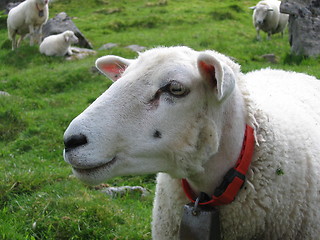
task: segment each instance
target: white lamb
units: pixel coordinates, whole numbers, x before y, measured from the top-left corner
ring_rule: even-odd
[[[289,15],[287,14],[280,13],[280,7],[281,1],[273,0],[263,0],[265,1],[261,1],[255,6],[250,8],[250,9],[254,9],[253,14],[253,24],[256,29],[257,33],[257,39],[259,40],[261,39],[260,34],[260,30],[261,30],[267,33],[268,35],[267,39],[270,39],[272,34],[278,33],[281,32],[282,36],[288,22]]]
[[[30,37],[30,45],[32,46],[35,42],[39,44],[41,40],[42,31],[42,27],[48,19],[49,10],[48,9],[48,4],[49,0],[27,0],[10,10],[7,20],[8,34],[9,38],[12,42],[12,50],[13,50],[19,47],[21,42],[25,36],[29,33]],[[16,38],[17,33],[20,37],[17,42]]]
[[[320,157],[320,82],[314,77],[300,73],[266,69],[244,74],[240,73],[240,66],[225,56],[214,51],[206,51],[198,52],[186,47],[173,47],[152,49],[140,54],[136,60],[130,60],[115,56],[106,56],[98,59],[96,63],[101,72],[113,80],[114,84],[82,113],[71,122],[64,135],[65,147],[64,160],[72,165],[75,176],[88,184],[96,184],[117,176],[135,174],[158,173],[156,192],[153,213],[153,239],[166,240],[179,240],[179,231],[183,205],[191,201],[186,196],[181,185],[181,178],[193,202],[199,193],[203,192],[212,197],[211,202],[220,212],[221,235],[223,240],[244,239],[319,239],[320,233]],[[233,179],[221,196],[215,190],[222,182],[229,169],[233,169]],[[196,231],[196,235],[201,235],[200,230]]]
[[[68,30],[64,32],[56,35],[53,35],[46,37],[40,45],[40,52],[48,56],[65,56],[66,54],[71,55],[73,54],[71,48],[70,49],[71,44],[76,43],[78,42],[78,38],[75,35],[73,31]]]

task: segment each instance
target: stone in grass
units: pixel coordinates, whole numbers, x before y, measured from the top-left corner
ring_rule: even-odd
[[[10,96],[10,94],[9,93],[4,91],[0,91],[0,96]]]
[[[77,60],[82,59],[86,57],[91,55],[95,55],[97,52],[93,50],[84,48],[72,47],[71,46],[71,50],[73,54],[74,55],[68,56],[67,55],[66,60]]]
[[[98,49],[99,50],[108,50],[118,46],[118,44],[114,43],[107,43],[105,44]]]
[[[147,48],[146,47],[137,45],[131,45],[124,47],[133,50],[131,51],[139,52],[143,51]]]
[[[105,193],[113,197],[117,197],[123,196],[128,194],[137,193],[141,194],[141,197],[145,197],[149,195],[150,193],[148,190],[140,186],[122,186],[120,187],[107,187],[101,190],[101,192]]]
[[[261,56],[262,58],[271,63],[278,63],[278,59],[276,55],[274,54],[265,54]]]

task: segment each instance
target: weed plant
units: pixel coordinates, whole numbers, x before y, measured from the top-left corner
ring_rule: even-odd
[[[75,61],[67,61],[61,57],[48,57],[40,54],[36,46],[30,47],[26,40],[16,51],[11,51],[11,42],[7,39],[6,14],[0,15],[0,91],[7,91],[11,96],[0,96],[0,239],[151,239],[150,221],[156,175],[121,177],[108,181],[107,184],[115,186],[130,185],[142,185],[150,190],[151,195],[144,198],[134,194],[113,198],[107,196],[99,191],[99,187],[86,186],[73,177],[70,166],[63,161],[63,134],[71,120],[75,117],[110,86],[111,81],[94,71],[93,67],[96,58],[108,54],[118,55],[128,58],[135,58],[138,54],[124,47],[135,43],[150,48],[158,46],[187,45],[197,50],[214,49],[232,57],[242,65],[243,72],[269,67],[304,72],[320,77],[319,58],[304,58],[291,55],[287,32],[283,38],[277,34],[268,42],[264,33],[262,42],[255,39],[255,30],[252,24],[252,12],[247,8],[254,5],[257,1],[249,0],[193,0],[187,1],[177,0],[56,0],[50,4],[50,17],[54,17],[57,13],[64,11],[68,14],[97,51],[97,55]],[[271,53],[275,54],[279,62],[271,64],[260,56]],[[117,43],[118,47],[108,50],[98,50],[104,43]]]

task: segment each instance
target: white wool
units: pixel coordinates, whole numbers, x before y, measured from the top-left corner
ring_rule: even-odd
[[[53,35],[46,37],[40,45],[39,50],[40,48],[40,52],[48,56],[63,56],[67,54],[72,56],[72,52],[70,47],[72,43],[78,43],[78,39],[75,35],[73,31],[68,30],[64,32],[59,34]]]
[[[270,39],[271,35],[277,33],[281,32],[283,36],[283,33],[286,26],[287,26],[289,15],[287,14],[280,13],[280,7],[281,1],[273,0],[265,0],[258,2],[258,3],[255,7],[251,7],[251,9],[254,9],[253,14],[253,24],[256,29],[257,33],[257,39],[260,40],[260,29],[268,34],[268,39]]]
[[[75,175],[84,182],[95,184],[117,176],[160,172],[157,178],[156,193],[153,210],[152,233],[153,239],[166,240],[178,240],[183,205],[189,202],[181,187],[181,178],[186,178],[196,193],[203,192],[211,195],[229,169],[235,165],[241,150],[245,123],[255,128],[256,144],[254,154],[244,185],[232,203],[218,207],[221,218],[222,236],[224,240],[247,239],[317,239],[319,235],[320,215],[318,204],[320,200],[320,163],[318,159],[320,132],[320,83],[316,78],[304,74],[279,70],[265,69],[245,74],[240,73],[240,66],[225,56],[214,51],[197,52],[186,47],[173,47],[152,49],[140,54],[136,60],[130,60],[114,56],[105,56],[97,60],[98,69],[116,82],[82,113],[72,121],[64,135],[66,148],[64,155],[65,161],[71,164]]]
[[[299,73],[268,69],[248,73],[245,77],[246,84],[254,104],[254,115],[259,125],[257,135],[262,140],[256,148],[254,157],[247,178],[247,182],[234,203],[221,207],[221,214],[225,228],[231,231],[225,231],[225,239],[236,239],[235,235],[245,239],[318,239],[319,232],[320,215],[318,209],[320,182],[319,178],[320,168],[318,157],[320,146],[317,142],[320,136],[320,109],[318,105],[319,99],[320,82],[314,77]]]
[[[42,26],[47,22],[49,13],[48,6],[48,0],[26,0],[17,6],[10,10],[7,20],[8,34],[10,40],[12,40],[12,50],[18,47],[25,36],[29,33],[30,35],[30,45],[33,45],[35,42],[40,43],[42,31]],[[17,42],[16,37],[17,34],[20,35],[20,39]]]

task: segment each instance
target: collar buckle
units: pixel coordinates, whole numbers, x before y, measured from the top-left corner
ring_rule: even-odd
[[[219,187],[216,188],[213,195],[209,201],[205,202],[200,202],[199,205],[203,205],[218,206],[228,204],[232,202],[235,198],[245,181],[245,176],[249,168],[252,158],[254,151],[255,140],[254,137],[254,129],[247,125],[244,137],[243,145],[241,153],[235,167],[231,168],[224,177],[222,182]],[[189,184],[186,179],[182,179],[182,186],[185,193],[188,198],[194,203],[197,196],[192,190]]]
[[[244,175],[238,171],[234,168],[231,168],[226,174],[223,179],[223,182],[215,189],[214,194],[215,197],[219,197],[220,196],[226,191],[230,184],[232,184],[232,183],[236,177],[240,179],[244,184],[245,179],[245,175]]]

